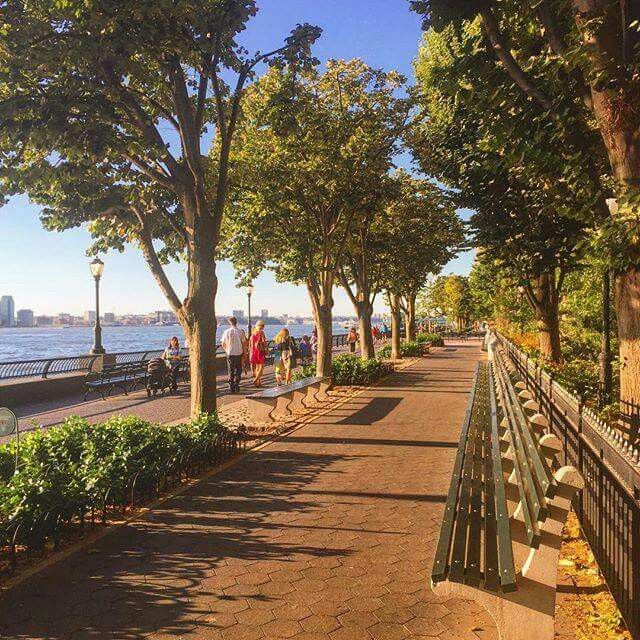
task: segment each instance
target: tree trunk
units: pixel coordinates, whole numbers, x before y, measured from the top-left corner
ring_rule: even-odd
[[[561,347],[558,310],[559,302],[559,293],[555,284],[555,273],[543,273],[533,281],[532,287],[533,299],[532,304],[537,323],[538,331],[539,347],[542,359],[555,364],[561,362]]]
[[[610,271],[606,267],[603,273],[602,288],[602,321],[599,382],[600,391],[598,400],[600,409],[611,402],[612,390],[611,342],[611,284]]]
[[[331,308],[321,305],[314,314],[318,333],[318,344],[316,360],[316,375],[322,377],[331,377],[332,373],[332,351],[333,347],[332,324],[332,313]]]
[[[373,312],[372,305],[367,302],[361,301],[356,304],[356,309],[358,317],[359,333],[359,338],[361,357],[363,360],[375,358],[375,351],[372,334],[372,326],[371,319]]]
[[[415,314],[416,294],[409,294],[406,299],[406,310],[404,314],[405,318],[405,333],[406,341],[409,342],[414,341],[416,337],[416,321]]]
[[[638,435],[638,419],[640,400],[640,271],[633,269],[617,275],[615,290],[619,343],[620,365],[620,408],[624,427],[634,441]]]
[[[392,340],[391,345],[391,358],[394,362],[402,359],[401,352],[401,319],[400,300],[398,295],[394,294],[390,294]]]
[[[624,213],[637,213],[638,205],[624,203],[627,196],[637,196],[640,179],[640,119],[637,112],[637,84],[634,76],[633,53],[639,37],[633,23],[639,14],[637,3],[626,3],[627,14],[621,31],[618,3],[607,3],[600,0],[572,0],[576,24],[581,31],[584,48],[590,58],[594,77],[603,76],[610,82],[591,81],[591,107],[606,149],[614,177],[617,182],[617,195],[620,208]],[[638,434],[637,406],[640,399],[640,271],[634,262],[630,261],[630,268],[617,274],[615,285],[615,305],[618,322],[620,365],[620,407],[623,419],[631,434]],[[627,211],[631,205],[636,211]]]
[[[333,288],[333,279],[327,271],[324,279],[321,283],[315,280],[308,280],[307,285],[308,292],[312,304],[318,337],[316,360],[316,375],[322,377],[332,377],[332,352],[333,348],[332,317],[333,300],[332,296]]]
[[[190,277],[190,294],[179,314],[180,320],[189,343],[189,349],[191,380],[191,416],[195,417],[201,413],[214,413],[217,407],[216,386],[216,337],[217,323],[215,313],[215,297],[217,290],[217,280],[215,272],[215,262],[213,258],[202,261],[193,255],[189,265]]]

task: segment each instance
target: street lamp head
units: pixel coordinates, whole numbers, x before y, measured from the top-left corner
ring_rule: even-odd
[[[98,279],[102,276],[104,269],[104,264],[99,258],[95,258],[90,264],[90,269],[92,274],[94,278]]]
[[[255,288],[251,283],[247,288],[247,293],[250,297],[254,292]]]

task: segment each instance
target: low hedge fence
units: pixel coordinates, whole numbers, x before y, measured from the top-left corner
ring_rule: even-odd
[[[17,469],[14,474],[15,456],[15,441],[0,448],[0,546],[9,557],[11,571],[15,569],[17,548],[27,551],[44,549],[47,544],[57,548],[66,534],[73,530],[82,532],[88,521],[93,526],[98,518],[104,523],[110,510],[124,510],[134,506],[138,500],[149,500],[188,477],[234,457],[244,445],[244,439],[221,424],[217,416],[205,414],[190,422],[171,426],[150,423],[135,417],[115,417],[99,424],[90,424],[84,419],[72,416],[59,426],[31,432],[21,439]]]
[[[421,332],[416,335],[415,341],[421,343],[425,343],[435,347],[440,347],[444,346],[444,341],[443,337],[439,334],[435,333]]]
[[[403,342],[400,343],[400,355],[403,357],[419,357],[425,355],[429,351],[430,344],[426,342],[421,342],[417,341]],[[390,344],[386,344],[378,350],[378,356],[381,358],[387,359],[391,358],[392,348]]]
[[[361,357],[351,354],[342,354],[334,358],[332,362],[332,379],[334,384],[342,386],[362,386],[370,384],[380,379],[384,376],[393,371],[393,366],[384,362],[377,358],[367,359],[363,360]],[[314,363],[301,368],[294,375],[294,380],[299,380],[316,376],[316,367]]]

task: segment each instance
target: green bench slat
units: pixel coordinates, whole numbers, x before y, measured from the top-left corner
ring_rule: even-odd
[[[488,590],[497,591],[499,585],[503,592],[516,591],[516,574],[510,532],[510,528],[499,439],[498,415],[493,366],[489,365],[489,390],[491,421],[491,451],[486,460],[487,464],[485,479],[486,492],[485,543],[485,585]]]
[[[533,482],[526,461],[523,456],[519,433],[513,426],[516,420],[506,383],[502,376],[502,371],[498,371],[497,379],[504,405],[503,410],[509,423],[508,432],[514,452],[514,469],[527,536],[528,544],[535,548],[539,547],[540,533],[537,518],[531,513],[539,507],[537,495],[531,496]]]
[[[465,455],[462,473],[454,533],[450,561],[449,580],[457,582],[465,582],[467,547],[470,536],[469,526],[473,469],[476,462],[475,446],[480,423],[478,416],[478,406],[482,396],[482,388],[481,384],[484,365],[481,364],[478,370],[478,377],[476,381],[476,391],[474,395],[474,402],[472,407],[471,422],[465,446]]]
[[[468,529],[467,555],[465,567],[465,583],[474,586],[479,586],[481,578],[481,548],[483,524],[483,482],[484,452],[487,437],[490,437],[490,431],[487,427],[488,421],[488,386],[487,367],[483,366],[480,372],[479,387],[474,409],[474,419],[477,424],[473,446],[473,462],[471,476],[470,512],[469,516]]]
[[[536,521],[544,521],[548,514],[546,498],[548,492],[553,493],[555,489],[555,482],[549,474],[548,468],[544,462],[538,448],[535,444],[525,415],[510,378],[506,377],[507,382],[506,386],[514,415],[514,422],[510,425],[515,434],[521,460],[526,466],[526,478],[529,490],[530,504],[533,511],[533,516]],[[503,367],[503,375],[508,376],[508,372]]]
[[[447,499],[432,571],[432,581],[435,583],[446,580],[449,570],[449,553],[451,547],[458,500],[459,489],[464,460],[468,434],[471,426],[473,406],[476,392],[476,385],[481,364],[477,365],[474,377],[472,391],[469,395],[465,416],[462,428]]]

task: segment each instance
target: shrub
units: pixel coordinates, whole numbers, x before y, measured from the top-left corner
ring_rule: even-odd
[[[431,333],[423,332],[416,335],[415,342],[429,344],[433,346],[444,346],[444,342],[442,336],[436,333]]]
[[[66,526],[73,521],[83,521],[88,513],[103,512],[109,507],[126,506],[133,498],[133,492],[148,494],[155,493],[164,479],[187,472],[196,464],[202,465],[227,456],[237,445],[235,437],[219,421],[216,415],[203,415],[191,422],[172,426],[153,424],[135,417],[114,417],[100,424],[91,425],[84,419],[72,417],[59,426],[28,433],[21,441],[18,470],[13,476],[13,464],[9,465],[15,451],[13,443],[0,448],[0,546],[10,544],[12,540],[27,547],[42,547],[48,538],[57,543]]]
[[[425,355],[428,351],[428,345],[423,342],[412,341],[410,342],[402,342],[400,346],[400,355],[403,357],[416,357]],[[378,350],[378,354],[379,358],[390,359],[392,349],[390,344],[386,344]]]
[[[351,354],[343,354],[334,358],[332,362],[332,378],[334,383],[341,386],[358,385],[366,385],[376,381],[391,371],[392,367],[378,359],[371,359],[363,360],[358,356]],[[299,380],[306,378],[315,376],[317,371],[314,363],[298,370],[294,376],[294,379]]]

